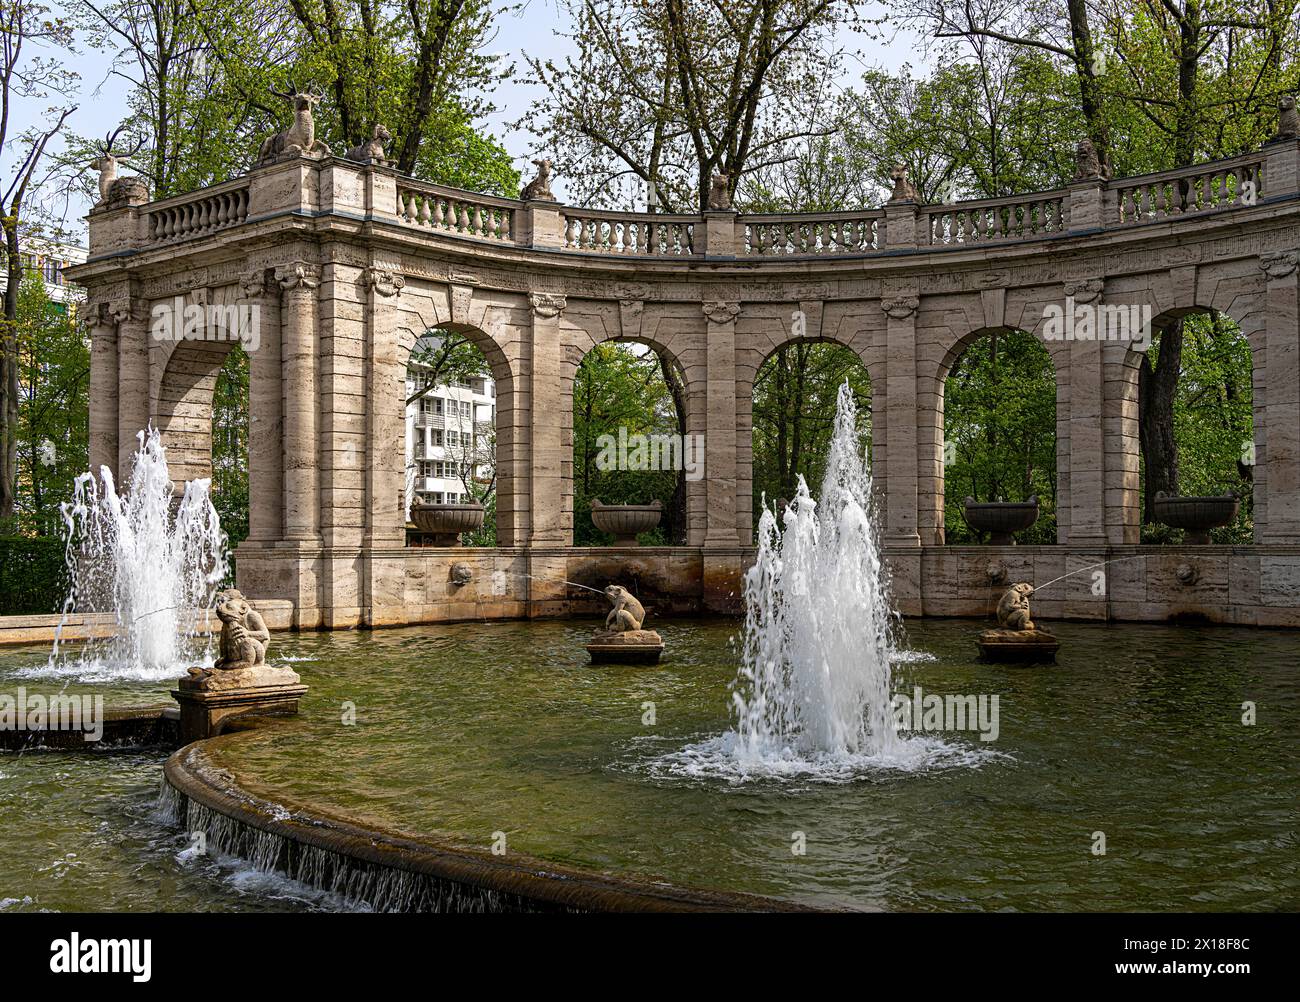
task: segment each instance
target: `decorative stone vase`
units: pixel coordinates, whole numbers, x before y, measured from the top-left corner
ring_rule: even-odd
[[[638,545],[636,535],[654,528],[661,522],[662,504],[657,500],[647,505],[605,505],[597,498],[591,502],[593,522],[597,528],[615,536],[614,546],[629,547]]]
[[[990,545],[1015,545],[1013,533],[1030,528],[1037,520],[1039,513],[1039,499],[1033,496],[1026,502],[977,502],[971,497],[966,497],[964,505],[965,521],[975,530],[991,533]]]
[[[477,503],[465,504],[415,504],[411,506],[411,519],[418,531],[433,536],[433,546],[447,547],[460,545],[460,533],[476,531],[482,526],[484,519],[484,507]]]
[[[1184,544],[1205,545],[1210,543],[1209,529],[1230,525],[1236,518],[1239,508],[1239,500],[1231,493],[1220,496],[1171,496],[1158,491],[1154,505],[1157,520],[1170,527],[1183,529],[1185,533]]]

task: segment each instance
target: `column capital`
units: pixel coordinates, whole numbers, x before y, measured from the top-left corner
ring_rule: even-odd
[[[892,295],[881,299],[881,307],[890,318],[897,320],[904,320],[910,317],[918,310],[920,302],[919,297],[910,295]]]
[[[1104,288],[1104,279],[1100,277],[1086,277],[1066,281],[1062,284],[1065,296],[1072,298],[1076,303],[1083,304],[1092,302],[1100,297]]]
[[[558,294],[544,293],[533,293],[530,297],[531,306],[535,316],[543,318],[553,318],[558,316],[563,312],[567,305],[566,297]]]
[[[266,269],[256,269],[248,271],[241,272],[239,276],[239,283],[242,297],[246,299],[255,299],[264,295],[267,290]]]
[[[1285,279],[1296,271],[1298,262],[1300,262],[1300,251],[1295,250],[1261,253],[1259,260],[1259,267],[1263,270],[1270,281],[1275,281]]]
[[[285,265],[277,266],[274,270],[274,276],[281,289],[288,291],[298,288],[310,290],[316,289],[320,283],[320,269],[314,264],[299,260]]]
[[[702,311],[710,322],[716,324],[724,324],[732,322],[736,319],[740,311],[739,303],[720,300],[708,301],[701,304]]]
[[[380,265],[372,265],[364,270],[361,277],[363,285],[367,288],[384,297],[400,296],[405,284],[405,278],[395,267]]]
[[[109,300],[104,306],[107,320],[115,324],[136,323],[146,323],[149,318],[149,305],[147,301],[142,299],[132,297]]]

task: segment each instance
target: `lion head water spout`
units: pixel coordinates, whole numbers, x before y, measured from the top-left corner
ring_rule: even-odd
[[[183,674],[187,665],[204,656],[196,638],[216,589],[227,573],[226,538],[209,495],[208,480],[189,481],[178,504],[157,430],[142,433],[127,491],[120,496],[110,470],[101,468],[99,482],[90,472],[76,479],[73,501],[63,506],[67,540],[67,560],[71,585],[63,611],[111,611],[118,625],[112,637],[85,645],[74,661],[60,667],[57,637],[48,667],[90,677],[167,678]]]
[[[834,433],[819,501],[814,501],[801,477],[793,503],[783,512],[784,532],[779,529],[773,512],[765,510],[760,520],[757,560],[745,577],[746,617],[743,662],[733,697],[737,714],[734,751],[742,759],[760,759],[775,756],[894,756],[903,744],[892,722],[890,665],[892,616],[885,572],[870,509],[871,479],[859,446],[856,408],[847,383],[840,391]]]

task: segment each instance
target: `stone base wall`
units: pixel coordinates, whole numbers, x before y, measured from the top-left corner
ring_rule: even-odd
[[[656,547],[634,548],[428,548],[392,548],[371,553],[271,549],[240,554],[238,587],[259,602],[294,603],[294,613],[276,615],[299,629],[345,628],[496,619],[598,617],[609,608],[603,596],[581,590],[619,582],[638,596],[653,616],[742,613],[741,576],[753,560],[753,548]],[[1228,624],[1300,628],[1300,546],[1165,546],[1071,547],[1059,546],[953,546],[886,548],[894,604],[905,616],[992,617],[1000,594],[1010,584],[1026,580],[1040,589],[1032,605],[1036,618],[1159,622],[1188,618]],[[317,583],[298,600],[293,593],[305,580]],[[457,583],[457,569],[470,575],[467,582]],[[339,574],[338,567],[355,568],[355,573]]]

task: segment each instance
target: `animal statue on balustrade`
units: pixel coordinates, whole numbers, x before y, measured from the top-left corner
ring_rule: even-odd
[[[291,102],[294,108],[294,119],[289,128],[266,138],[261,145],[257,160],[258,166],[270,162],[282,156],[298,154],[326,154],[330,152],[328,145],[315,138],[314,109],[325,96],[318,90],[299,91],[291,80],[289,92],[270,91],[275,95]]]
[[[712,175],[708,206],[711,211],[728,211],[732,209],[730,190],[730,174],[716,173]]]
[[[361,163],[384,162],[386,158],[385,151],[385,145],[391,141],[392,137],[388,129],[381,123],[377,123],[373,127],[371,139],[357,146],[350,148],[344,155],[345,159]]]
[[[128,152],[114,152],[114,144],[125,125],[106,135],[105,142],[96,144],[97,158],[91,161],[89,169],[99,171],[98,185],[100,194],[98,205],[106,205],[110,201],[114,184],[119,179],[117,172],[118,166],[140,151],[143,145],[142,139]]]
[[[1280,140],[1300,138],[1300,114],[1297,110],[1295,95],[1284,95],[1279,100],[1279,121],[1277,134],[1275,139]]]
[[[553,176],[553,161],[547,157],[531,161],[538,169],[538,173],[521,191],[520,196],[521,200],[546,200],[555,201],[551,188],[551,180]]]

